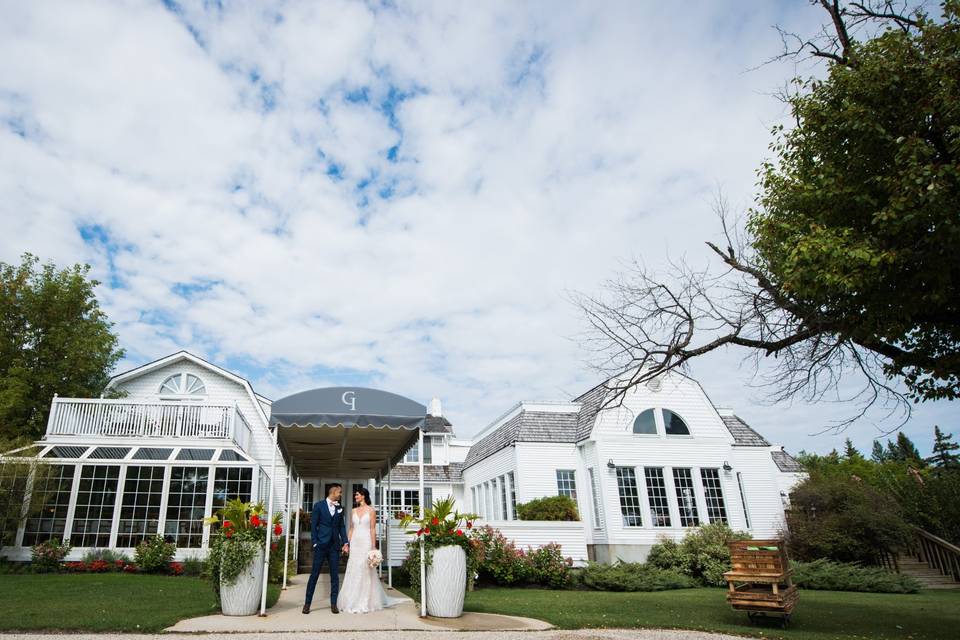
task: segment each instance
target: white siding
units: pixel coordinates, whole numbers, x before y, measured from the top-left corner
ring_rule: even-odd
[[[463,471],[465,499],[472,512],[481,513],[482,509],[479,505],[474,504],[471,495],[471,488],[477,485],[505,475],[511,471],[515,471],[518,490],[522,487],[524,482],[520,477],[520,472],[517,468],[517,461],[515,448],[511,446],[501,450],[482,461],[468,468]],[[517,496],[518,502],[522,501],[519,492]]]
[[[572,470],[576,471],[576,486],[578,498],[582,498],[582,489],[588,481],[579,470],[576,445],[569,443],[544,443],[522,442],[516,444],[518,473],[517,478],[518,489],[517,498],[518,503],[524,503],[537,498],[558,495],[558,490],[556,473],[558,469]]]

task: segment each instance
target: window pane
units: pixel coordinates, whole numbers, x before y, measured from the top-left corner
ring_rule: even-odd
[[[417,442],[407,453],[405,458],[405,462],[412,463],[419,462],[419,445]]]
[[[301,509],[307,512],[311,512],[315,501],[314,498],[314,486],[312,482],[310,483],[304,483]]]
[[[214,512],[224,507],[228,500],[239,499],[245,502],[249,502],[251,498],[252,482],[252,468],[216,468],[213,495],[213,507]]]
[[[680,522],[682,527],[691,527],[699,525],[699,517],[691,471],[689,468],[673,468],[673,474],[676,494],[680,516]]]
[[[506,483],[506,479],[505,475],[500,477],[501,505],[501,516],[504,521],[508,520],[507,492]]]
[[[648,409],[638,415],[634,422],[633,429],[633,433],[638,434],[650,434],[655,435],[657,431],[656,427],[654,409]]]
[[[144,466],[142,467],[128,467],[125,480],[117,541],[117,547],[135,547],[145,539],[155,536],[158,532],[164,467],[160,466]]]
[[[512,518],[515,520],[517,519],[516,508],[517,503],[516,496],[516,486],[515,475],[512,470],[508,475],[510,486],[510,501]]]
[[[624,526],[642,526],[642,521],[641,506],[637,484],[635,470],[628,467],[617,467],[616,471],[618,484],[618,489],[621,511]]]
[[[666,489],[662,468],[653,468],[647,467],[645,470],[645,477],[653,527],[667,527],[671,526],[671,521],[669,509],[668,495]]]
[[[574,470],[557,470],[556,474],[558,490],[558,495],[567,496],[575,500],[577,497],[576,493],[575,472]]]
[[[593,519],[595,528],[602,528],[602,519],[600,495],[596,476],[593,468],[589,468],[588,471],[591,488],[591,491],[593,503]]]
[[[432,444],[433,438],[425,436],[423,440],[424,444],[424,464],[428,464],[432,463]]]
[[[166,517],[165,534],[178,548],[198,548],[202,546],[204,512],[209,474],[209,467],[172,467],[171,478]]]
[[[666,435],[689,435],[690,433],[689,429],[685,422],[676,414],[669,410],[663,409],[663,415]]]
[[[707,513],[707,518],[710,523],[717,522],[727,523],[727,518],[723,494],[718,469],[713,468],[709,469],[701,469],[701,475],[706,503]]]
[[[81,469],[81,483],[79,488],[71,538],[71,544],[76,547],[105,547],[109,546],[119,474],[119,466],[101,466],[87,465]]]
[[[23,542],[23,546],[31,546],[52,539],[62,540],[64,531],[75,469],[75,465],[51,465],[48,469],[39,490],[35,495],[43,500],[43,507],[41,512],[26,521]],[[17,500],[16,505],[20,507],[21,503]],[[2,488],[6,490],[6,482]]]

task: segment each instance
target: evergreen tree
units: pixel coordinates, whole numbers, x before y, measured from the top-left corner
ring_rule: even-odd
[[[888,439],[886,443],[885,460],[891,462],[902,462],[905,460],[903,452],[894,442]]]
[[[876,464],[881,464],[887,460],[887,454],[882,445],[879,441],[875,440],[874,439],[872,447],[871,458]]]
[[[901,451],[901,460],[921,466],[925,466],[924,461],[915,445],[903,431],[898,433],[896,447]]]
[[[935,442],[933,448],[933,455],[925,461],[940,469],[955,468],[960,468],[960,455],[954,452],[960,449],[960,445],[952,441],[953,434],[944,434],[939,428],[939,426],[935,426]]]
[[[862,460],[863,456],[856,448],[849,437],[845,439],[844,448],[844,458],[849,461]]]

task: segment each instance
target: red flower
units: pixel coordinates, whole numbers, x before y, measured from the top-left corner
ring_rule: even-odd
[[[473,523],[469,521],[466,524],[466,525],[468,529],[472,529],[473,527]]]
[[[228,529],[228,530],[225,531],[225,535],[227,538],[231,538],[233,534],[233,531]]]
[[[282,527],[279,523],[274,526],[274,534],[278,536],[282,534]]]
[[[256,527],[260,526],[261,522],[259,516],[255,514],[251,518],[251,524],[255,527]]]
[[[271,545],[271,549],[272,551],[276,551],[278,546],[276,543],[272,543]]]
[[[456,529],[456,535],[459,536],[463,536],[464,534],[462,530],[458,529],[457,531]]]
[[[416,533],[417,537],[418,536],[422,535],[424,530],[421,527]]]
[[[424,530],[424,534],[426,535],[430,535],[430,529],[429,527],[425,527]]]
[[[169,564],[170,572],[174,575],[181,575],[183,572],[183,563],[173,562]]]
[[[226,520],[223,523],[223,527],[226,528],[232,527],[233,525],[232,521]]]

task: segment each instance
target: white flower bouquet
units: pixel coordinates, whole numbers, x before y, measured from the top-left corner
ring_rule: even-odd
[[[367,555],[367,563],[370,568],[374,568],[380,565],[383,559],[381,552],[376,549],[372,549]]]

